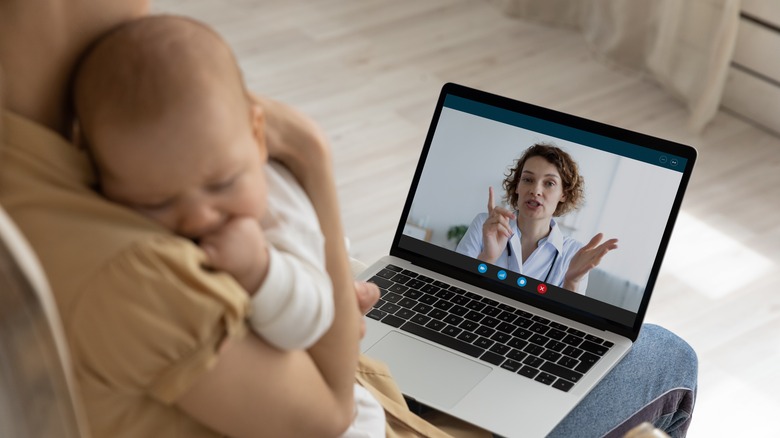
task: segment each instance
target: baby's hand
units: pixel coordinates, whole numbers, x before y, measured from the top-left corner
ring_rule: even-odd
[[[230,273],[249,294],[254,294],[263,282],[268,271],[269,255],[265,236],[257,220],[249,217],[239,217],[230,221],[214,233],[203,237],[200,241],[200,245],[208,257],[207,266]]]

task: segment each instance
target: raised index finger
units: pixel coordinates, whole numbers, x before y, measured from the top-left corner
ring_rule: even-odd
[[[489,196],[488,201],[487,210],[489,214],[492,213],[493,210],[495,206],[494,201],[494,197],[493,190],[492,186],[489,186]]]

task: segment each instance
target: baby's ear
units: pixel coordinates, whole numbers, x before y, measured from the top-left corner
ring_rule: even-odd
[[[250,121],[252,128],[253,134],[260,150],[261,155],[264,161],[268,159],[268,154],[265,135],[265,116],[263,108],[255,102],[250,102]]]

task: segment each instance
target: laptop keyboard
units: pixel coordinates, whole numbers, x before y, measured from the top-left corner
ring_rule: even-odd
[[[613,345],[614,343],[547,319],[394,265],[389,264],[369,280],[380,287],[381,298],[367,315],[371,318],[500,367],[505,370],[524,376],[567,393]]]

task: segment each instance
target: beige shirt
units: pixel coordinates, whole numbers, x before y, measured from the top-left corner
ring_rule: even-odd
[[[79,394],[85,406],[93,437],[212,437],[218,435],[192,420],[171,404],[215,363],[217,346],[227,337],[244,336],[246,332],[244,320],[248,307],[248,296],[229,275],[204,271],[200,266],[206,257],[192,242],[174,235],[128,209],[105,201],[91,189],[96,177],[87,157],[55,132],[6,111],[3,115],[4,135],[0,159],[0,202],[32,245],[49,279],[70,347]]]

